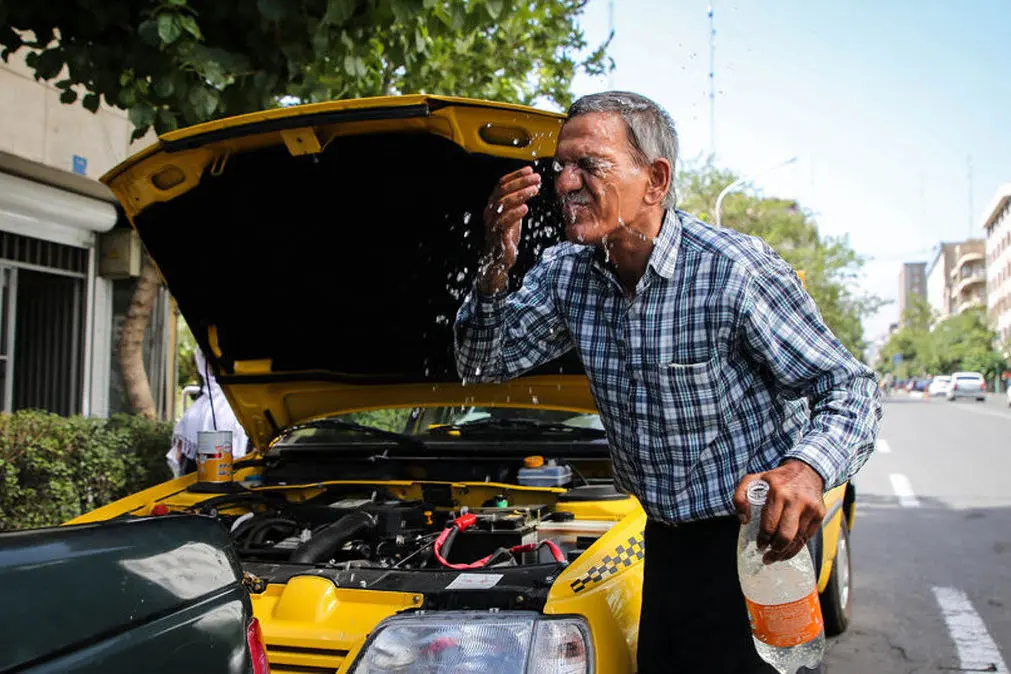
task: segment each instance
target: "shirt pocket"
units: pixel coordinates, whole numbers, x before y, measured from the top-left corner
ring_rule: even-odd
[[[657,364],[655,368],[655,384],[666,422],[667,431],[675,433],[690,431],[694,432],[706,430],[714,431],[719,425],[723,403],[719,390],[720,379],[717,375],[718,358],[715,356],[708,361],[696,363],[682,363],[674,362]]]

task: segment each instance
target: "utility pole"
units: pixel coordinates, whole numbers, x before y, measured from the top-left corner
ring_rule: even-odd
[[[974,220],[975,216],[974,211],[973,184],[973,176],[972,159],[971,154],[967,154],[966,161],[968,189],[968,209],[969,239],[974,238]]]
[[[714,9],[711,3],[708,7],[708,15],[710,27],[710,45],[709,92],[710,116],[710,152],[714,157],[716,153],[715,106],[715,37],[716,33],[714,19]]]

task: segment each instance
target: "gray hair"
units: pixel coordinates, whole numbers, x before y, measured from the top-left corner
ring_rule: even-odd
[[[626,125],[632,158],[639,165],[645,167],[661,157],[667,159],[671,166],[671,182],[663,202],[664,207],[674,209],[677,199],[674,175],[678,156],[679,146],[677,133],[673,120],[665,109],[650,99],[635,93],[619,91],[609,91],[582,96],[570,106],[567,114],[569,118],[592,113],[617,113]]]

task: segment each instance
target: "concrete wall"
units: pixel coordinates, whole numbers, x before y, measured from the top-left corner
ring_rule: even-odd
[[[80,98],[72,106],[59,101],[60,91],[49,83],[37,82],[24,60],[29,51],[22,49],[11,56],[7,64],[0,62],[0,150],[68,172],[81,174],[95,179],[127,157],[155,140],[153,132],[135,142],[130,141],[132,128],[125,111],[102,104],[96,114],[80,106]],[[87,161],[82,174],[80,160],[75,172],[75,155]],[[85,91],[77,91],[82,98]]]

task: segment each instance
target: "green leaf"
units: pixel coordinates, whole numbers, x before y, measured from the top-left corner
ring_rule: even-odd
[[[169,98],[173,93],[175,88],[173,80],[169,75],[164,77],[159,77],[154,79],[153,88],[155,95],[161,98]]]
[[[257,0],[257,7],[263,17],[269,21],[279,21],[284,18],[288,8],[288,3],[284,0]]]
[[[94,113],[99,109],[100,100],[98,95],[93,93],[87,93],[82,100],[82,106],[86,109]]]
[[[134,75],[132,71],[126,70],[121,73],[119,79],[119,84],[124,87],[128,85],[134,79]]]
[[[485,0],[485,6],[489,14],[493,20],[498,20],[502,13],[504,6],[504,0]]]
[[[142,22],[138,27],[138,35],[142,42],[152,47],[161,47],[161,41],[158,29],[158,22],[153,19],[149,19]]]
[[[160,134],[169,132],[178,128],[178,121],[175,115],[168,108],[162,108],[157,111],[156,122],[156,131]]]
[[[356,4],[354,0],[329,0],[327,4],[327,8],[322,21],[323,26],[333,24],[340,25],[352,18]]]
[[[219,100],[217,92],[207,87],[196,85],[190,91],[188,97],[188,101],[200,119],[205,120],[211,119],[217,107]]]
[[[409,0],[391,0],[391,4],[395,19],[401,23],[405,23],[409,22],[418,9],[416,2]]]
[[[140,103],[130,108],[128,114],[129,118],[135,129],[145,128],[151,125],[154,121],[156,113],[155,109],[150,104],[144,103]]]
[[[415,49],[419,54],[424,52],[426,48],[428,43],[427,39],[419,27],[415,29]]]
[[[203,36],[196,21],[192,16],[186,15],[182,15],[179,19],[182,28],[194,38],[198,40],[203,40]]]
[[[72,89],[65,89],[61,94],[59,99],[61,103],[67,104],[71,104],[76,101],[78,96],[76,92]]]
[[[344,58],[344,70],[348,75],[355,76],[359,73],[361,59],[353,54],[347,54]]]
[[[64,79],[56,82],[54,85],[57,89],[65,90],[69,88],[73,83],[71,79]]]
[[[163,13],[158,16],[157,22],[158,34],[162,43],[166,45],[170,45],[176,41],[181,35],[182,31],[177,15],[169,13]]]
[[[49,80],[57,76],[63,68],[64,62],[62,53],[56,49],[50,49],[40,53],[36,62],[35,73],[37,78],[44,80]]]

